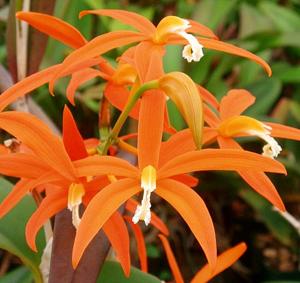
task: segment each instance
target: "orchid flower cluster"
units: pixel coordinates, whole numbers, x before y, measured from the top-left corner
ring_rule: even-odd
[[[189,62],[198,62],[205,54],[206,49],[216,50],[250,59],[263,67],[270,77],[271,71],[269,65],[259,57],[243,49],[221,41],[210,29],[194,21],[172,16],[165,17],[155,26],[147,19],[132,12],[117,10],[91,10],[81,12],[80,17],[89,15],[108,16],[133,27],[137,31],[114,31],[100,35],[89,41],[76,29],[67,23],[50,15],[28,12],[17,12],[17,18],[73,49],[63,62],[34,74],[17,83],[0,96],[0,127],[17,139],[19,146],[12,149],[7,141],[0,148],[0,174],[19,178],[12,191],[0,205],[0,216],[6,215],[26,194],[34,191],[43,197],[37,209],[32,215],[26,226],[26,238],[29,246],[36,252],[35,237],[47,220],[66,208],[72,213],[72,222],[76,230],[72,259],[73,267],[76,268],[87,246],[102,228],[108,238],[126,275],[130,273],[129,233],[126,222],[130,225],[138,241],[141,269],[147,272],[147,258],[140,223],[150,224],[158,229],[176,282],[184,282],[167,239],[169,232],[167,227],[152,210],[151,198],[154,193],[165,200],[182,216],[202,248],[209,264],[194,276],[193,282],[206,282],[238,259],[245,250],[245,245],[241,244],[218,256],[214,225],[205,203],[194,188],[199,180],[190,174],[194,172],[213,170],[235,171],[255,190],[281,211],[285,210],[284,204],[266,172],[286,174],[284,166],[275,159],[282,149],[275,137],[300,140],[300,130],[275,123],[263,122],[241,114],[256,101],[252,94],[242,89],[232,89],[219,101],[208,90],[197,84],[186,74],[179,72],[164,73],[163,59],[167,45],[182,45],[182,57]],[[70,103],[75,106],[75,92],[80,85],[93,78],[101,78],[105,83],[103,100],[110,102],[102,105],[101,112],[108,111],[108,104],[122,111],[113,127],[107,129],[107,134],[100,137],[84,140],[68,107],[64,107],[62,137],[55,134],[42,121],[30,114],[14,111],[2,111],[12,102],[44,84],[49,83],[49,92],[53,94],[55,83],[58,79],[70,75],[71,79],[66,91],[66,96]],[[173,101],[186,122],[187,128],[177,132],[169,121],[166,102],[169,98]],[[244,136],[255,136],[264,142],[262,152],[253,153],[243,149],[234,138]],[[113,66],[103,57],[109,50],[130,45]],[[120,131],[128,117],[138,121],[138,132],[120,136]],[[127,160],[116,157],[116,149],[121,149],[137,156],[137,165],[132,165]],[[137,147],[129,144],[127,139],[136,139]],[[125,203],[124,215],[118,210]],[[165,132],[171,136],[166,140],[162,140]],[[84,213],[80,214],[80,207],[84,207]]]

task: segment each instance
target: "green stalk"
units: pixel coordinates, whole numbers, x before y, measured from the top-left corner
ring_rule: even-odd
[[[148,90],[155,89],[157,89],[159,85],[157,80],[156,80],[145,83],[141,86],[130,98],[125,107],[114,126],[106,140],[100,145],[98,147],[98,151],[100,155],[106,155],[109,147],[118,137],[119,133],[127,118],[129,114],[142,94]]]

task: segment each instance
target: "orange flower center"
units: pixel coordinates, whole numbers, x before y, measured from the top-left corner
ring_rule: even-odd
[[[167,42],[168,38],[172,35],[177,35],[184,38],[188,43],[184,48],[182,52],[182,56],[189,62],[195,61],[199,61],[203,56],[203,47],[198,41],[196,37],[191,34],[187,33],[186,30],[191,27],[189,21],[175,16],[167,16],[160,21],[156,29],[156,32],[153,38],[153,41],[158,44],[163,44]]]
[[[218,130],[219,134],[225,137],[234,137],[246,135],[249,136],[256,136],[264,140],[267,144],[263,148],[263,155],[272,158],[277,157],[282,149],[275,139],[270,136],[272,128],[253,118],[246,116],[234,116],[229,118],[224,121],[219,125]]]
[[[120,64],[119,65],[114,74],[112,78],[115,83],[119,85],[133,84],[136,80],[137,76],[137,72],[136,71],[130,64],[125,64]]]

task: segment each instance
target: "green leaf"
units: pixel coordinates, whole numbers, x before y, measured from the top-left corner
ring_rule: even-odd
[[[270,18],[273,23],[280,31],[284,32],[299,31],[300,27],[300,16],[295,12],[291,9],[286,8],[278,5],[269,1],[264,1],[259,4],[259,8],[264,12],[266,16]]]
[[[130,276],[129,278],[125,277],[125,276],[119,263],[110,261],[107,261],[103,266],[99,277],[97,281],[97,283],[104,283],[106,282],[113,283],[161,283],[161,281],[157,278],[152,275],[143,272],[136,268],[132,267],[131,269]]]
[[[242,198],[258,212],[260,218],[270,230],[275,237],[284,244],[288,245],[292,245],[295,239],[297,239],[297,234],[295,230],[277,211],[273,210],[272,205],[262,197],[255,192],[251,190],[243,190],[240,194]]]
[[[271,77],[273,78],[266,78],[259,80],[252,84],[247,86],[247,88],[252,94],[256,96],[256,102],[254,106],[253,106],[248,110],[247,111],[247,115],[254,116],[262,115],[268,113],[272,107],[275,102],[278,98],[280,94],[282,85],[280,81],[276,78]]]
[[[239,35],[240,39],[260,32],[274,30],[274,26],[273,26],[271,21],[267,18],[259,11],[253,7],[253,6],[246,3],[242,3],[240,10],[240,16]]]
[[[192,18],[209,27],[214,30],[218,27],[220,23],[227,19],[229,13],[233,11],[233,6],[234,8],[237,4],[237,0],[220,0],[216,1],[208,0],[201,0],[203,1],[199,1],[197,5],[195,6],[194,13]]]
[[[242,88],[246,85],[248,85],[254,83],[258,78],[261,73],[265,78],[265,75],[263,70],[260,65],[257,64],[253,64],[253,62],[249,60],[244,60],[239,64],[240,70],[239,75],[239,79],[237,85],[237,86]],[[266,51],[258,53],[255,54],[268,62],[269,61],[271,56],[271,52],[267,49]]]
[[[286,63],[281,63],[275,66],[274,65],[272,66],[273,72],[273,76],[279,79],[284,83],[300,83],[300,66],[293,66]]]
[[[290,108],[292,116],[296,119],[299,124],[300,122],[300,103],[295,101],[292,101],[291,106],[291,110]]]
[[[11,272],[0,278],[0,283],[32,283],[33,277],[32,278],[32,273],[24,266],[17,268]]]
[[[168,113],[169,113],[169,117],[171,124],[177,131],[181,130],[186,126],[185,122],[180,113],[178,109],[175,105],[170,99],[167,103]]]
[[[182,47],[183,46],[170,45],[166,47],[166,54],[163,59],[165,70],[166,74],[167,73],[175,71],[182,71],[183,66]]]
[[[44,244],[40,234],[38,240],[38,247],[39,253],[35,253],[31,251],[26,242],[25,237],[25,226],[29,218],[35,209],[36,207],[34,202],[32,198],[27,195],[24,199],[19,202],[17,206],[1,219],[0,220],[0,248],[4,249],[19,257],[23,262],[32,272],[36,283],[42,282],[42,278],[38,267],[40,262],[41,253],[43,249]],[[2,201],[10,191],[12,187],[12,184],[2,178],[0,181],[0,201]]]

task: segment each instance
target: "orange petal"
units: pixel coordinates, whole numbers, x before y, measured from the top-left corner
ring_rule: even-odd
[[[111,104],[115,107],[121,111],[123,111],[124,108],[130,96],[130,92],[123,86],[116,85],[112,83],[108,82],[104,90],[104,94]],[[176,131],[170,124],[168,117],[168,113],[166,108],[165,110],[164,127],[164,131],[171,134],[175,133]],[[140,106],[140,100],[141,102],[140,98],[136,103],[132,110],[130,111],[129,116],[134,119],[138,120],[139,116]],[[131,91],[132,93],[132,88]],[[121,138],[123,137],[118,137]]]
[[[99,71],[95,69],[89,68],[87,68],[76,72],[72,74],[72,77],[69,83],[66,91],[66,95],[69,101],[72,105],[75,105],[74,99],[75,93],[78,87],[82,84],[94,78],[99,77],[104,77],[106,80],[108,77],[106,74]]]
[[[243,255],[247,248],[247,247],[245,243],[241,243],[229,249],[222,253],[222,254],[218,256],[217,261],[216,269],[212,271],[209,265],[206,265],[202,268],[200,270],[194,277],[191,281],[191,283],[203,283],[207,282],[220,273],[229,267],[233,264]]]
[[[216,129],[212,128],[204,127],[203,136],[203,144],[206,145],[211,143],[215,141],[218,135],[218,131]]]
[[[49,79],[49,84],[48,88],[51,95],[54,95],[54,88],[56,80],[65,76],[67,76],[74,73],[93,66],[98,65],[96,66],[101,66],[102,64],[106,64],[106,60],[99,56],[98,57],[85,60],[77,62],[77,63],[69,65],[65,68],[64,69],[63,64],[60,64],[58,69],[57,72],[53,72],[53,73],[50,80]]]
[[[1,218],[6,214],[28,193],[29,189],[30,190],[34,187],[35,183],[34,184],[32,180],[23,179],[19,181],[18,181],[9,194],[2,202],[0,206],[0,218]]]
[[[263,59],[244,49],[235,46],[231,44],[227,43],[217,40],[208,38],[198,37],[198,41],[206,48],[224,52],[242,57],[247,58],[261,65],[269,76],[271,76],[272,72],[270,66]],[[168,40],[168,44],[186,44],[186,40],[184,40],[181,38],[177,36],[171,36],[173,37]]]
[[[27,146],[46,163],[63,176],[71,180],[76,179],[76,173],[72,163],[66,151],[60,138],[52,133],[50,129],[42,122],[34,116],[30,114],[13,111],[8,112],[2,112],[0,115],[0,127],[13,135]]]
[[[138,158],[139,168],[142,170],[145,166],[151,165],[157,168],[159,156],[161,142],[163,130],[163,124],[165,104],[165,96],[162,92],[154,90],[146,92],[143,96],[141,100],[138,129]]]
[[[141,229],[138,224],[134,224],[132,221],[131,217],[125,216],[124,217],[124,218],[130,225],[134,234],[137,244],[137,249],[141,267],[141,270],[144,272],[148,272],[147,254],[146,250],[146,246],[144,237]]]
[[[198,38],[199,42],[206,48],[220,51],[235,55],[242,57],[247,58],[259,64],[265,69],[266,73],[270,76],[272,75],[272,71],[270,67],[267,62],[266,62],[261,58],[246,50],[235,46],[231,44],[227,43],[217,40],[206,38]]]
[[[120,205],[132,196],[137,193],[141,190],[140,186],[135,180],[129,179],[123,179],[112,183],[98,193],[92,200],[87,207],[82,218],[78,229],[76,235],[73,249],[72,262],[74,268],[76,268],[83,253],[87,246],[97,233],[101,229],[105,223],[114,212],[118,209]]]
[[[117,31],[111,32],[96,37],[80,48],[73,51],[63,62],[59,71],[55,73],[49,85],[50,90],[53,90],[54,82],[64,74],[70,72],[71,68],[75,70],[73,71],[77,71],[79,66],[87,61],[103,54],[115,48],[132,43],[140,41],[145,39],[145,36],[139,33],[128,31]]]
[[[63,142],[66,150],[71,160],[76,160],[84,158],[88,156],[88,154],[82,137],[78,129],[75,121],[73,117],[71,112],[67,106],[64,107],[63,116]]]
[[[214,112],[204,103],[203,105],[204,119],[207,124],[211,127],[216,128],[219,123],[220,119],[215,112]]]
[[[179,175],[171,176],[173,177],[171,178],[177,181],[181,182],[190,187],[194,187],[198,185],[199,181],[197,178],[187,174],[183,174]]]
[[[176,105],[180,112],[184,118],[188,126],[191,130],[195,144],[197,148],[201,148],[202,142],[202,136],[204,119],[203,114],[203,104],[197,88],[195,84],[191,78],[185,74],[180,72],[172,72],[162,76],[159,80],[159,86],[165,93]]]
[[[222,99],[220,105],[220,116],[222,120],[224,120],[230,117],[234,116],[239,115],[243,112],[250,106],[254,103],[256,98],[251,93],[246,90],[242,89],[233,89],[228,92]]]
[[[269,201],[276,207],[281,211],[285,211],[285,207],[281,198],[276,189],[268,177],[262,172],[250,170],[245,171],[238,171],[239,175],[257,192]],[[241,149],[240,145],[232,139],[222,137],[218,137],[218,142],[221,148]]]
[[[203,87],[199,85],[196,85],[198,89],[199,93],[201,97],[204,102],[209,104],[215,108],[216,109],[220,108],[219,107],[219,105],[218,101],[213,94],[208,91],[208,90]]]
[[[161,146],[160,154],[159,159],[159,167],[163,166],[166,162],[172,159],[177,156],[182,154],[196,149],[196,147],[192,137],[192,134],[190,129],[186,129],[178,132],[170,137],[167,141],[162,143]]]
[[[0,155],[5,154],[11,153],[10,152],[9,148],[4,145],[0,144]]]
[[[172,250],[169,243],[167,239],[164,235],[160,234],[158,236],[162,242],[164,249],[166,253],[168,262],[172,272],[174,278],[176,283],[184,283],[184,281],[178,265]]]
[[[169,235],[169,231],[167,227],[163,221],[153,212],[151,212],[151,218],[150,223],[162,233],[167,236]],[[133,199],[129,199],[126,203],[125,209],[126,207],[126,209],[134,214],[139,203],[137,201]]]
[[[164,74],[163,65],[163,57],[165,53],[165,48],[161,45],[156,45],[149,41],[145,41],[140,43],[135,47],[134,60],[135,67],[137,71],[139,78],[142,83],[160,78]]]
[[[36,244],[35,242],[36,236],[38,232],[45,222],[60,211],[67,207],[67,201],[68,197],[67,190],[61,191],[47,195],[43,200],[36,211],[32,215],[27,223],[25,233],[27,242],[29,246],[33,251],[37,252]]]
[[[300,141],[300,129],[279,124],[278,123],[264,122],[264,124],[265,124],[272,127],[271,134],[271,136],[281,138]]]
[[[41,86],[46,83],[52,78],[54,73],[58,70],[60,65],[55,65],[53,66],[48,68],[44,70],[27,77],[14,85],[8,89],[0,95],[0,111],[1,111],[11,103],[15,101],[18,98],[24,96],[33,90]]]
[[[218,39],[217,35],[215,35],[213,31],[209,28],[193,20],[189,19],[188,20],[188,21],[191,26],[187,31],[189,33],[193,33],[197,34],[201,36],[209,37],[211,38]]]
[[[112,105],[121,111],[123,111],[123,110],[126,105],[127,104],[130,92],[127,90],[125,86],[122,86],[116,85],[110,82],[108,82],[104,90],[104,94],[105,96]],[[131,111],[130,110],[129,116],[137,120],[138,120],[139,114],[140,104],[140,100],[137,101],[137,102]]]
[[[197,171],[216,170],[227,170],[233,171],[246,170],[255,170],[267,172],[280,173],[286,174],[285,167],[279,162],[270,158],[254,153],[243,150],[227,149],[205,149],[198,151],[192,151],[176,157],[165,164],[158,172],[158,178],[160,179],[170,177],[175,175]]]
[[[251,170],[247,171],[240,171],[238,172],[241,177],[257,192],[265,198],[270,202],[277,208],[282,211],[286,210],[283,202],[281,198],[276,189],[268,177],[264,173],[255,171],[249,171]]]
[[[56,180],[56,176],[50,173],[45,173],[45,174],[41,176],[37,179],[31,180],[26,179],[22,179],[15,185],[13,189],[8,195],[2,202],[0,206],[0,218],[4,215],[16,205],[28,192],[37,186],[45,183],[54,181]]]
[[[154,192],[171,204],[179,213],[186,222],[197,240],[202,248],[210,265],[213,267],[215,267],[217,255],[215,232],[212,220],[205,204],[201,197],[194,191],[190,188],[183,184],[174,180],[169,179],[165,180],[158,181],[158,187]]]
[[[46,34],[63,43],[66,45],[76,49],[84,45],[86,41],[83,35],[74,27],[66,22],[63,21],[58,18],[51,16],[51,15],[33,12],[17,12],[16,17],[21,20],[25,21],[33,27],[41,32]]]
[[[93,179],[93,180],[89,182],[85,182],[84,185],[86,193],[85,194],[82,201],[85,206],[89,205],[88,204],[92,199],[99,191],[105,187],[110,184],[110,182],[107,176],[102,176],[98,177]]]
[[[87,176],[109,175],[110,174],[118,176],[122,176],[126,177],[137,178],[139,177],[139,173],[138,169],[125,160],[116,157],[110,156],[91,156],[84,159],[74,161],[74,164],[80,177]]]
[[[131,264],[130,261],[129,238],[128,230],[124,221],[120,213],[116,212],[111,215],[111,216],[103,226],[103,229],[110,242],[123,269],[125,275],[129,278]]]
[[[0,155],[0,173],[4,175],[15,177],[24,178],[37,178],[43,174],[52,169],[40,159],[31,154],[17,153],[11,153],[9,154],[4,154]]]
[[[100,9],[98,10],[89,10],[81,11],[79,15],[80,18],[88,14],[94,14],[102,16],[109,16],[135,28],[141,32],[150,35],[155,32],[155,26],[146,18],[136,13],[131,12],[122,10],[110,9]]]

